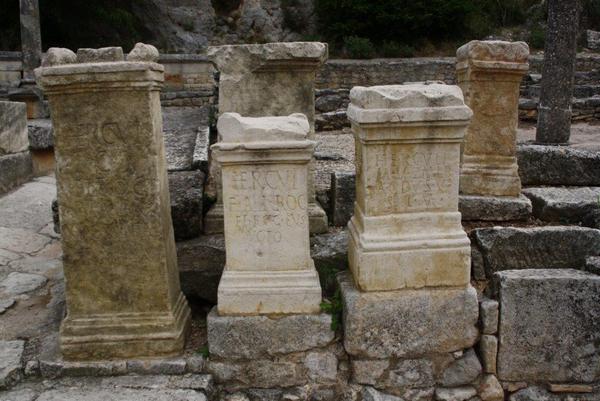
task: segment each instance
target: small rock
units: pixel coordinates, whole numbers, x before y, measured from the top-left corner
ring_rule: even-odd
[[[124,61],[123,51],[121,47],[105,47],[97,49],[87,48],[81,48],[77,50],[77,63],[115,62]]]
[[[46,67],[59,65],[70,64],[76,63],[77,57],[75,53],[69,49],[63,48],[52,47],[47,50],[46,55],[43,59],[41,65],[42,67]]]
[[[498,302],[494,300],[489,299],[485,298],[480,303],[480,323],[481,329],[484,334],[494,334],[497,332],[498,324]]]
[[[591,273],[598,275],[600,275],[600,256],[591,256],[593,257],[588,257],[586,260],[586,270]]]
[[[478,393],[482,401],[500,401],[504,400],[504,392],[498,380],[495,375],[491,374],[484,376],[478,388]]]
[[[15,303],[16,302],[14,298],[9,298],[7,299],[0,299],[0,315],[4,313],[7,310],[12,307]]]
[[[205,359],[203,356],[199,355],[196,355],[186,358],[186,371],[189,373],[202,373],[204,370],[206,363]]]
[[[307,369],[307,373],[310,378],[317,381],[334,381],[337,376],[337,371],[338,361],[335,355],[329,352],[309,352],[306,357],[304,363]]]
[[[473,349],[469,349],[462,358],[456,360],[449,365],[443,373],[441,381],[442,385],[450,387],[468,384],[476,380],[482,371],[482,366]]]
[[[581,221],[586,215],[595,210],[600,210],[599,202],[600,196],[600,187],[533,187],[523,189],[523,194],[530,199],[533,207],[533,214],[538,218],[545,221],[566,222],[576,223]]]
[[[14,341],[0,341],[0,390],[8,388],[20,381],[22,377],[22,370],[23,366],[22,362],[22,358],[25,342],[20,340]]]
[[[372,387],[365,387],[362,392],[362,400],[365,401],[403,401],[402,398],[391,395],[385,394],[378,391]]]
[[[505,390],[510,393],[512,393],[525,388],[529,385],[525,382],[509,382],[505,381],[501,383],[504,390]]]
[[[4,292],[11,295],[21,295],[38,289],[46,284],[47,278],[41,275],[16,272],[11,272],[5,280],[0,283],[0,287],[4,287]]]
[[[435,391],[435,396],[436,400],[441,401],[465,401],[477,395],[477,392],[475,388],[468,386],[470,387],[444,388],[437,388]]]
[[[159,58],[159,52],[156,47],[151,45],[137,42],[135,46],[130,52],[127,56],[127,61],[157,62]]]
[[[492,335],[482,335],[479,344],[479,354],[483,364],[483,371],[487,373],[494,374],[496,373],[497,359],[498,341],[496,337]]]
[[[40,372],[39,365],[39,361],[38,359],[34,359],[26,362],[24,370],[24,374],[27,376],[37,376]]]

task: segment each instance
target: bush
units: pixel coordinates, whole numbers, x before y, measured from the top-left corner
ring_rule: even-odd
[[[369,39],[355,36],[350,36],[345,38],[344,39],[344,51],[350,58],[363,59],[373,58],[375,55],[375,48],[373,44]]]
[[[413,57],[415,53],[415,49],[408,45],[392,41],[385,41],[381,44],[379,52],[381,56],[391,58],[401,57],[404,58]]]

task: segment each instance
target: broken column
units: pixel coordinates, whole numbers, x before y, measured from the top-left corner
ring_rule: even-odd
[[[49,99],[54,128],[57,184],[67,303],[67,314],[61,326],[60,343],[63,356],[68,359],[91,360],[176,354],[182,351],[190,317],[190,310],[180,289],[170,208],[159,94],[163,83],[163,67],[155,63],[159,53],[151,46],[138,44],[124,62],[121,48],[80,49],[77,56],[67,49],[52,49],[48,56],[48,66],[36,70],[37,79]]]
[[[349,261],[351,272],[338,275],[344,306],[344,345],[352,360],[353,382],[373,385],[382,391],[409,398],[409,391],[432,392],[437,382],[444,386],[471,385],[481,371],[481,367],[461,383],[450,381],[453,353],[459,351],[461,356],[454,364],[471,363],[478,360],[471,349],[462,354],[463,349],[472,347],[478,336],[476,325],[478,314],[477,294],[470,284],[470,242],[461,225],[458,203],[460,147],[473,112],[464,103],[460,87],[436,83],[353,88],[350,94],[351,102],[348,112],[356,142],[356,198],[354,214],[349,224]]]
[[[544,144],[564,144],[569,141],[570,135],[574,78],[576,61],[577,41],[579,30],[579,1],[548,0],[548,22],[546,32],[540,99],[538,109],[538,118],[536,136],[536,142]]]
[[[525,42],[481,41],[471,41],[457,50],[457,81],[464,94],[465,102],[473,111],[473,118],[466,132],[462,152],[460,175],[460,193],[468,195],[519,197],[521,189],[516,156],[519,91],[521,79],[528,70],[529,49]]]
[[[309,124],[305,116],[298,114],[282,117],[247,118],[235,113],[226,113],[219,119],[218,126],[222,141],[212,147],[216,158],[222,167],[223,196],[225,216],[226,265],[219,285],[218,296],[218,312],[225,315],[307,313],[318,313],[321,296],[319,281],[309,250],[308,208],[307,193],[308,168],[314,149],[314,142],[307,140]]]
[[[314,139],[314,85],[316,72],[327,58],[327,44],[315,42],[291,42],[289,43],[270,43],[262,45],[233,45],[208,48],[208,56],[215,64],[220,73],[219,88],[219,114],[234,112],[250,117],[275,116],[286,116],[293,113],[301,113],[307,116],[310,126],[308,139]],[[218,165],[212,165],[210,179],[217,202],[207,214],[205,220],[205,233],[223,233],[223,208],[220,179],[220,169]],[[314,187],[314,159],[310,165],[310,173],[308,177],[309,215],[311,233],[327,232],[327,217],[324,211],[316,201]]]
[[[217,123],[222,141],[212,147],[215,157],[222,167],[226,264],[218,289],[218,304],[207,317],[208,342],[211,359],[208,370],[215,373],[215,380],[240,387],[285,387],[317,381],[333,384],[337,377],[338,359],[332,351],[334,335],[331,314],[320,313],[321,291],[319,279],[310,255],[307,194],[308,168],[316,143],[307,139],[310,124],[303,114],[293,114],[287,117],[245,118],[236,113],[224,113]],[[220,374],[224,369],[237,372],[234,377],[227,378]]]

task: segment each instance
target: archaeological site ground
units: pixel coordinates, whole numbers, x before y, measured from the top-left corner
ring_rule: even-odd
[[[75,2],[71,0],[0,0],[0,19],[0,401],[600,401],[600,0],[423,1],[239,0],[171,0]],[[72,25],[63,16],[72,9]]]

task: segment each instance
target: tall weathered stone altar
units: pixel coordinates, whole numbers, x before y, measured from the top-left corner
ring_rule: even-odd
[[[516,156],[516,142],[518,119],[519,90],[522,78],[529,68],[528,62],[529,50],[525,42],[481,41],[472,41],[457,49],[457,81],[464,94],[465,102],[473,111],[473,118],[466,132],[461,160],[460,183],[460,193],[470,195],[511,196],[516,197],[520,195],[521,187]]]
[[[458,385],[446,379],[440,373],[454,362],[453,352],[461,352],[474,344],[478,335],[476,325],[478,314],[477,294],[470,284],[470,242],[462,227],[458,204],[460,146],[473,112],[464,103],[460,87],[435,83],[353,88],[350,94],[351,102],[348,112],[356,142],[356,198],[354,215],[350,222],[349,261],[352,274],[345,272],[338,276],[344,307],[344,346],[351,358],[352,381],[359,384],[370,385],[406,399],[415,399],[417,393],[432,400],[435,383],[450,387]],[[470,350],[464,354],[463,360],[472,360],[475,354]]]
[[[262,45],[233,45],[208,48],[208,55],[215,64],[220,73],[219,86],[219,114],[234,112],[250,117],[275,116],[285,116],[295,113],[302,113],[307,117],[310,125],[308,139],[314,139],[314,92],[315,74],[327,58],[327,44],[315,42],[290,42],[288,43],[270,43]],[[218,164],[211,167],[211,180],[216,192],[217,202],[205,217],[205,231],[209,233],[223,232],[223,209],[220,170]],[[327,231],[327,217],[324,211],[316,202],[314,188],[314,162],[311,162],[308,180],[308,205],[310,232],[315,233]]]
[[[182,350],[191,312],[180,289],[170,208],[159,94],[164,79],[162,66],[155,63],[158,54],[153,47],[138,44],[124,62],[121,48],[79,51],[77,56],[67,49],[52,49],[48,57],[52,65],[36,70],[37,79],[49,99],[54,127],[57,183],[66,286],[67,315],[61,326],[60,340],[63,356],[68,359],[97,359],[177,354]]]
[[[321,299],[321,290],[314,264],[310,256],[307,187],[308,168],[314,149],[315,142],[307,140],[310,125],[304,115],[296,114],[285,117],[245,118],[236,113],[225,113],[219,118],[218,127],[222,141],[212,146],[216,159],[222,165],[223,198],[225,217],[226,265],[219,285],[218,296],[218,312],[225,315],[311,313],[318,313]]]

